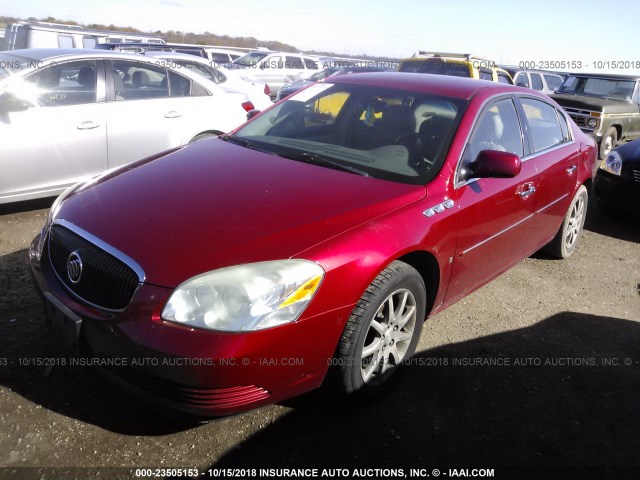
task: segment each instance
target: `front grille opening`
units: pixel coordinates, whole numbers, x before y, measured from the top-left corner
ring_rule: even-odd
[[[124,309],[130,302],[139,284],[138,275],[124,262],[67,228],[59,225],[54,225],[51,229],[49,236],[49,256],[52,267],[66,288],[82,300],[91,305],[102,309],[119,311]],[[68,267],[69,256],[75,251],[82,261],[82,270],[79,281],[75,284],[69,276]]]

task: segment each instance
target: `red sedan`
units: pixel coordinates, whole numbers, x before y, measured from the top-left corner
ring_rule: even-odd
[[[95,365],[112,380],[153,404],[201,418],[231,414],[290,397],[320,386],[329,375],[346,396],[369,397],[386,390],[414,352],[424,320],[472,292],[539,249],[564,259],[574,252],[582,230],[596,158],[596,147],[553,100],[537,92],[485,81],[407,73],[380,73],[343,76],[309,87],[270,108],[230,134],[166,152],[69,189],[55,202],[43,231],[32,243],[30,254],[33,276],[45,300],[47,324],[89,364]]]

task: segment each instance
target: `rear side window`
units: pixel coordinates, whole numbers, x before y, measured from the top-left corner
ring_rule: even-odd
[[[304,58],[304,63],[306,68],[309,69],[317,70],[319,68],[318,66],[318,62],[312,59],[308,58]]]
[[[560,112],[561,111],[557,111],[558,118],[560,122],[560,124],[564,139],[564,141],[569,141],[572,139],[571,137],[569,128],[565,115]]]
[[[268,69],[274,69],[283,68],[283,64],[282,59],[280,56],[274,56],[266,59],[262,62],[261,67],[261,68]]]
[[[92,36],[83,36],[82,40],[83,44],[83,48],[87,48],[91,49],[96,47],[97,42],[97,38]]]
[[[562,84],[562,78],[558,76],[554,75],[545,74],[544,77],[549,88],[554,91],[558,89]]]
[[[285,59],[285,68],[296,69],[302,69],[304,68],[303,64],[302,59],[298,57],[286,56]]]
[[[216,64],[223,64],[228,63],[232,60],[230,60],[228,55],[227,54],[210,52],[209,55],[211,60]]]
[[[523,72],[521,72],[516,76],[515,80],[515,84],[518,86],[529,88],[530,85],[529,82],[527,74]]]
[[[73,37],[69,35],[58,35],[58,47],[61,48],[74,48]]]
[[[114,83],[116,100],[135,100],[159,98],[165,98],[169,96],[169,88],[166,69],[146,63],[131,61],[112,61],[112,68],[114,79]]]
[[[562,131],[558,117],[558,113],[554,107],[540,100],[529,98],[520,98],[529,127],[529,130],[532,142],[532,153],[536,153],[546,149],[563,143],[567,135]]]
[[[513,84],[513,83],[509,76],[506,74],[502,72],[499,72],[497,73],[498,77],[498,81],[499,83],[508,84]]]
[[[170,70],[169,70],[168,74],[169,78],[170,90],[170,97],[183,97],[190,96],[191,90],[191,80],[188,79]]]
[[[542,91],[544,88],[541,76],[539,74],[535,73],[531,73],[532,88],[535,90]]]
[[[479,69],[479,78],[483,80],[487,80],[492,81],[493,79],[493,74],[492,70],[484,68]]]

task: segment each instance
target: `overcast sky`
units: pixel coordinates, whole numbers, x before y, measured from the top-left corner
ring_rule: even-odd
[[[632,1],[620,2],[589,0],[539,0],[527,2],[500,0],[440,0],[307,0],[303,1],[259,0],[112,0],[98,2],[71,0],[31,0],[24,2],[0,0],[0,11],[4,15],[26,18],[31,16],[40,18],[48,16],[85,23],[101,23],[135,27],[142,30],[176,30],[200,33],[207,31],[221,35],[256,37],[261,40],[276,40],[291,44],[302,50],[321,50],[356,56],[364,53],[377,56],[406,57],[418,49],[435,51],[470,52],[504,63],[517,64],[521,61],[569,61],[582,62],[582,68],[573,70],[597,72],[612,71],[605,63],[620,60],[631,63],[615,73],[640,75],[640,2]]]

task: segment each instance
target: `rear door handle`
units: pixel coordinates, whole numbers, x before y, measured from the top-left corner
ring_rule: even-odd
[[[100,125],[92,121],[85,121],[78,125],[77,128],[79,130],[88,130],[98,128]]]
[[[182,116],[182,114],[176,111],[170,111],[165,114],[165,118],[178,118]]]
[[[518,191],[518,195],[522,197],[526,197],[534,193],[535,193],[536,189],[534,185],[535,184],[530,183],[528,184],[523,185],[523,188],[527,186],[527,190],[524,190]]]
[[[566,169],[567,174],[570,175],[571,175],[576,171],[577,167],[576,165],[572,165],[570,168]]]

